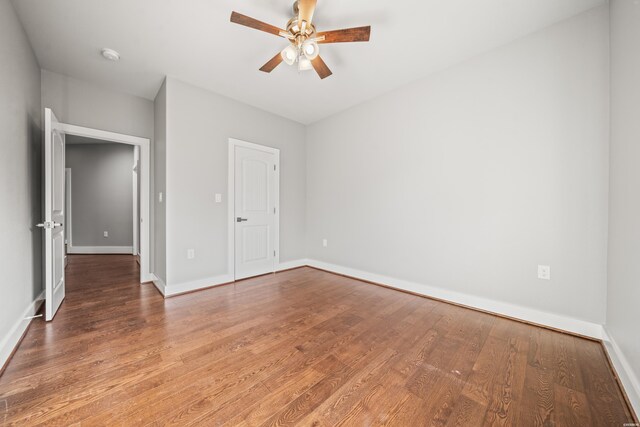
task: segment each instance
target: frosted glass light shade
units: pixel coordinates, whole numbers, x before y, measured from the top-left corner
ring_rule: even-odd
[[[299,71],[304,71],[309,70],[313,68],[310,60],[304,56],[299,57],[298,68]]]
[[[294,46],[290,45],[289,44],[281,53],[281,54],[283,61],[289,65],[293,65],[295,63],[298,53]]]
[[[302,48],[303,52],[307,59],[312,60],[316,58],[319,54],[319,48],[318,44],[314,41],[306,40],[303,44]]]

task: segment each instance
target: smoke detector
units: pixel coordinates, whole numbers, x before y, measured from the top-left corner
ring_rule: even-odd
[[[112,61],[119,61],[120,57],[120,54],[116,51],[112,49],[107,48],[103,48],[101,51],[102,56],[106,59]]]

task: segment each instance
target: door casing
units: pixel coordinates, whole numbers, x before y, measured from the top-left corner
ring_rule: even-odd
[[[140,184],[140,239],[139,246],[141,254],[140,259],[140,283],[150,282],[155,278],[151,272],[150,239],[151,231],[150,210],[150,184],[151,180],[150,165],[150,141],[149,139],[90,128],[62,123],[58,123],[58,129],[68,135],[75,135],[99,141],[106,141],[131,145],[140,147],[140,161],[141,173],[139,174]]]

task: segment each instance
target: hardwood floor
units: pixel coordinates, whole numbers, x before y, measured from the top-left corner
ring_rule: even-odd
[[[517,425],[621,426],[634,421],[598,343],[308,268],[293,270],[164,300],[152,284],[137,285],[138,265],[132,256],[110,255],[71,255],[67,273],[67,297],[53,323],[35,320],[0,380],[0,423],[11,425],[265,425],[438,425],[442,426]]]

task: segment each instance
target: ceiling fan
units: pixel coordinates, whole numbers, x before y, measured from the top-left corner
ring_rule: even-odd
[[[319,44],[350,42],[369,42],[371,26],[367,26],[337,30],[317,32],[312,20],[316,6],[317,0],[296,0],[293,6],[293,16],[288,22],[285,30],[233,11],[231,15],[231,22],[286,38],[290,41],[289,45],[261,67],[260,71],[270,73],[283,61],[289,65],[297,64],[299,71],[314,69],[322,79],[332,75],[331,71],[319,55]]]

